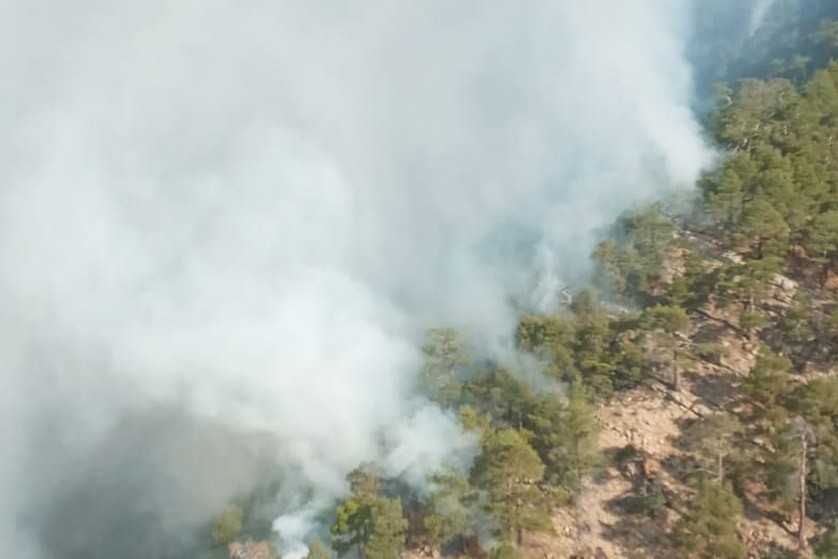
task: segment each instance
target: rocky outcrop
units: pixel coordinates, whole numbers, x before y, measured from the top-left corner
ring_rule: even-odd
[[[798,290],[798,282],[780,274],[775,274],[771,282],[771,287],[774,289],[772,294],[774,299],[781,303],[790,304]]]
[[[233,542],[228,545],[228,559],[278,559],[278,555],[271,544],[267,542]]]

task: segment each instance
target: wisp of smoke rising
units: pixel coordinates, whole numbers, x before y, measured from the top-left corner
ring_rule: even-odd
[[[766,18],[769,14],[772,8],[777,2],[777,0],[756,0],[752,9],[751,15],[748,27],[748,37],[753,36],[762,26]]]
[[[466,461],[471,444],[451,418],[412,393],[422,330],[439,324],[459,327],[490,352],[494,340],[512,330],[515,312],[508,302],[532,289],[533,262],[545,261],[567,278],[584,266],[593,233],[626,207],[670,187],[690,184],[708,156],[689,106],[692,79],[682,51],[689,29],[687,0],[466,2],[373,0],[352,5],[334,0],[170,1],[31,0],[5,3],[0,14],[0,69],[5,80],[0,92],[0,327],[0,419],[4,448],[0,472],[0,543],[40,558],[100,557],[105,553],[94,538],[43,538],[55,492],[93,482],[79,474],[125,432],[122,418],[167,406],[242,434],[263,433],[275,440],[274,464],[297,471],[314,496],[275,523],[285,549],[299,554],[320,510],[345,491],[344,473],[363,461],[377,460],[415,484],[450,455]],[[136,489],[159,507],[207,517],[220,502],[254,480],[255,470],[231,465],[264,453],[253,449],[228,460],[207,460],[201,483],[178,471],[180,493],[139,482]],[[136,503],[129,491],[121,501],[92,501],[115,517]],[[184,464],[161,454],[154,474],[168,481]],[[191,499],[212,482],[216,501]],[[124,461],[114,460],[107,474],[117,481]],[[131,559],[148,550],[125,548],[116,554]],[[182,429],[184,445],[195,433]]]

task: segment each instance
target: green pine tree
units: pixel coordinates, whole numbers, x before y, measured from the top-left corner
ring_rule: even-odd
[[[588,394],[584,387],[577,383],[569,388],[566,400],[560,408],[561,412],[551,426],[551,431],[545,436],[548,461],[551,473],[555,476],[558,482],[569,491],[574,492],[581,488],[583,480],[602,459],[598,446],[599,425],[594,415],[594,409],[590,403]]]
[[[332,559],[333,555],[330,549],[326,546],[319,539],[315,539],[309,543],[309,549],[305,559]]]
[[[427,535],[432,544],[441,547],[458,537],[465,535],[469,528],[468,506],[473,498],[473,491],[467,479],[454,469],[447,468],[428,477],[428,486],[432,489],[427,499],[427,513],[424,519],[424,527]]]
[[[371,526],[369,536],[364,549],[363,559],[399,559],[405,540],[405,531],[407,527],[407,520],[404,518],[401,501],[394,499],[379,498],[374,500],[371,506]]]
[[[656,356],[655,361],[665,364],[669,368],[671,385],[674,390],[679,390],[681,368],[685,355],[681,341],[686,335],[691,326],[691,322],[685,310],[681,307],[657,305],[645,309],[640,318],[640,323],[647,333],[651,344],[651,354]]]
[[[736,530],[736,521],[742,514],[742,504],[732,490],[729,484],[718,484],[706,479],[700,479],[696,492],[685,514],[677,525],[675,530],[677,545],[683,556],[692,559],[742,559],[746,553],[746,548],[740,540]]]
[[[705,469],[714,472],[716,480],[720,482],[724,481],[726,472],[726,464],[729,457],[736,453],[739,448],[735,441],[744,428],[735,416],[727,413],[718,413],[705,418],[696,423],[686,434],[688,447],[696,454],[701,461]]]
[[[213,525],[211,533],[211,539],[214,546],[224,546],[239,539],[242,531],[243,517],[243,511],[241,507],[237,506],[228,506]]]
[[[782,421],[785,417],[784,410],[780,407],[786,397],[791,393],[792,385],[790,374],[791,362],[788,358],[776,354],[766,347],[762,347],[748,376],[742,384],[740,390],[749,401],[752,407],[752,416],[758,420],[766,420],[770,423],[774,421]]]
[[[503,429],[487,435],[484,439],[482,453],[475,464],[473,474],[478,487],[486,491],[488,498],[487,509],[497,521],[501,538],[508,541],[516,541],[520,547],[524,531],[550,531],[551,527],[549,517],[546,497],[538,485],[544,473],[544,466],[535,451],[515,429]]]

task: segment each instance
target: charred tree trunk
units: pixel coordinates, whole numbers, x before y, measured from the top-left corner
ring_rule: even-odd
[[[805,530],[807,491],[806,479],[808,443],[807,435],[804,430],[801,435],[801,452],[800,456],[799,483],[800,500],[799,505],[799,519],[797,535],[799,549],[803,549],[806,545]]]
[[[680,382],[679,357],[677,349],[673,351],[672,379],[672,390],[676,392],[679,390]]]

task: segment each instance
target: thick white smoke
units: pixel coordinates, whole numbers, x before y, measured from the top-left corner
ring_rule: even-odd
[[[73,483],[66,460],[80,460],[119,429],[119,418],[131,411],[171,405],[245,433],[267,433],[277,439],[276,461],[303,472],[323,503],[344,491],[344,473],[364,460],[376,460],[413,480],[468,444],[450,419],[412,395],[422,330],[433,325],[458,325],[487,346],[510,331],[515,313],[508,301],[532,287],[533,263],[546,259],[566,277],[575,274],[590,250],[591,233],[633,202],[692,181],[708,156],[689,108],[690,72],[683,53],[689,28],[687,0],[570,0],[507,2],[276,0],[4,1],[0,10],[0,198],[0,426],[4,448],[0,471],[0,544],[37,546],[39,523],[56,486]],[[311,509],[276,524],[288,537],[305,538]],[[240,484],[251,474],[230,475],[225,482]],[[37,558],[60,552],[35,548]]]

